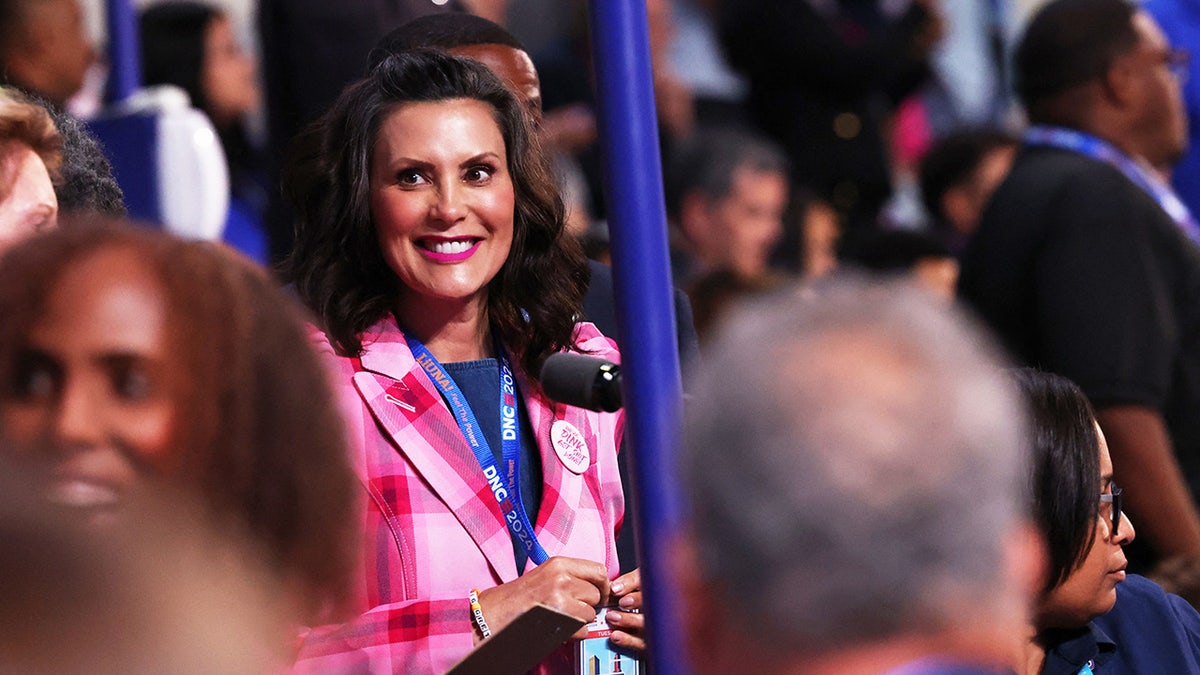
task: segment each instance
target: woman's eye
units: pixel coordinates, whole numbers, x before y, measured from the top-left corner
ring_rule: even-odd
[[[151,377],[141,368],[135,366],[131,367],[118,369],[111,374],[111,382],[114,393],[124,400],[135,402],[145,400],[153,394],[154,389]]]
[[[13,392],[18,399],[27,401],[42,400],[48,400],[54,397],[58,388],[59,372],[49,364],[41,363],[32,363],[17,371],[13,385]]]
[[[469,168],[463,177],[470,182],[483,182],[491,178],[495,171],[493,167],[486,165],[480,165]]]
[[[413,170],[407,170],[399,173],[397,177],[399,184],[406,186],[413,186],[423,184],[425,181],[424,177],[419,171]]]
[[[16,399],[26,401],[44,401],[52,399],[58,393],[61,376],[61,370],[47,359],[31,356],[20,359],[12,379],[12,394]]]

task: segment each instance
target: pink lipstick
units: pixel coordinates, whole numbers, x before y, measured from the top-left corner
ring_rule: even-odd
[[[482,240],[468,237],[469,238],[457,238],[443,239],[425,238],[418,240],[418,247],[424,256],[437,263],[456,263],[470,258],[477,250]]]

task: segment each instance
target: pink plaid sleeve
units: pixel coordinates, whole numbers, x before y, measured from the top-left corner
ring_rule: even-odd
[[[302,645],[294,673],[443,673],[472,649],[473,640],[466,598],[443,598],[391,603],[373,608],[347,624],[312,629],[302,636]]]

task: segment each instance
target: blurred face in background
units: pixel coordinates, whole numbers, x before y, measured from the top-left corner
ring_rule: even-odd
[[[542,101],[539,76],[528,53],[510,46],[492,43],[460,46],[449,50],[452,54],[473,59],[488,67],[522,103],[534,120],[540,120],[542,116]]]
[[[125,493],[147,477],[169,475],[175,468],[179,453],[173,452],[178,395],[182,390],[182,375],[168,345],[168,308],[161,282],[129,249],[113,248],[99,250],[72,265],[56,280],[18,355],[13,380],[5,384],[0,405],[0,422],[16,447],[50,462],[53,477],[48,496],[52,502],[85,510],[92,518],[107,518],[120,504]]]
[[[801,223],[802,233],[801,259],[802,274],[807,278],[818,278],[833,271],[837,265],[837,243],[841,232],[841,228],[836,211],[825,201],[814,200],[806,210]]]
[[[204,35],[204,56],[202,65],[201,84],[208,101],[208,112],[216,126],[221,127],[238,121],[260,105],[260,92],[254,59],[242,48],[228,17],[220,15],[209,22]]]
[[[970,235],[976,230],[986,207],[995,191],[1007,176],[1016,155],[1016,145],[996,147],[986,154],[972,173],[969,179],[948,189],[942,198],[942,208],[951,226],[960,233]]]
[[[1186,62],[1176,63],[1178,56],[1153,18],[1146,11],[1138,11],[1133,18],[1133,25],[1139,37],[1138,45],[1126,57],[1139,75],[1135,92],[1138,114],[1133,133],[1137,134],[1141,154],[1156,168],[1169,169],[1183,156],[1188,144],[1187,119],[1183,100],[1182,85],[1175,71],[1186,66]]]
[[[55,227],[57,222],[58,203],[51,179],[44,162],[29,146],[19,141],[11,140],[0,145],[0,254],[18,241],[37,232]]]
[[[83,86],[88,70],[96,60],[96,54],[90,38],[87,33],[82,10],[77,0],[39,0],[30,4],[27,17],[27,30],[23,48],[36,62],[36,67],[40,74],[38,81],[29,83],[54,101],[60,104],[78,93]]]
[[[783,233],[783,219],[788,200],[788,182],[783,174],[771,171],[760,171],[745,166],[734,171],[729,194],[718,199],[700,197],[699,208],[685,206],[685,210],[691,211],[691,223],[683,225],[702,262],[709,268],[725,268],[749,277],[758,276],[767,272],[771,251]]]

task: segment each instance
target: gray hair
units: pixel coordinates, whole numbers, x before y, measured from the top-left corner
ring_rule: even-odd
[[[682,457],[691,529],[703,576],[725,588],[727,607],[749,634],[785,650],[820,651],[898,635],[935,634],[962,622],[1013,610],[1003,562],[1003,540],[1020,519],[1025,435],[1024,411],[993,344],[974,323],[907,284],[882,285],[844,278],[750,304],[730,321],[702,365],[688,412]]]
[[[673,218],[678,219],[684,199],[690,194],[698,193],[714,201],[722,199],[732,193],[735,171],[744,168],[757,173],[777,173],[789,177],[789,163],[784,153],[776,144],[762,136],[735,128],[718,128],[699,131],[672,152],[666,164],[664,176],[664,185],[667,210]]]

